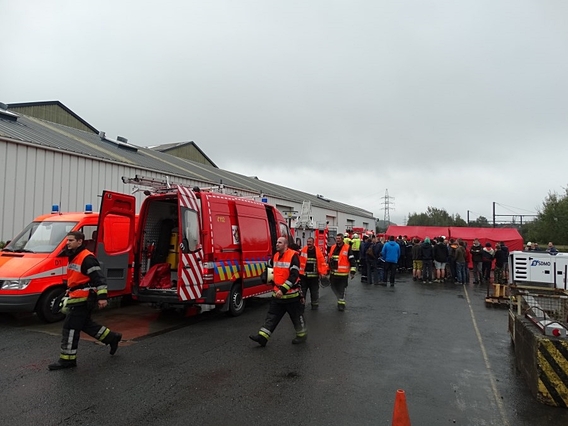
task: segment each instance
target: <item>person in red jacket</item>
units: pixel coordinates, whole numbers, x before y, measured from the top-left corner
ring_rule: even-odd
[[[67,248],[66,253],[69,258],[67,270],[67,305],[68,311],[63,326],[60,357],[58,361],[48,366],[48,370],[58,370],[76,367],[77,350],[81,331],[85,332],[92,337],[110,346],[110,354],[114,355],[118,348],[118,344],[122,338],[122,334],[114,332],[104,326],[98,324],[91,319],[91,313],[95,306],[102,308],[107,307],[107,284],[99,263],[95,256],[84,246],[85,235],[78,231],[72,231],[67,234]]]
[[[311,310],[317,310],[319,306],[319,293],[320,277],[324,276],[328,274],[328,267],[323,254],[319,248],[314,245],[314,238],[309,237],[306,242],[306,246],[303,247],[300,252],[300,267],[301,287],[304,298],[307,298],[307,292],[310,291]]]
[[[274,281],[273,293],[263,327],[262,326],[256,335],[250,335],[249,338],[258,343],[261,347],[265,346],[285,313],[288,313],[296,331],[296,336],[292,341],[293,345],[305,342],[307,338],[307,328],[303,314],[304,310],[303,298],[301,290],[299,277],[300,265],[299,257],[296,252],[288,247],[288,240],[284,237],[279,237],[276,244],[276,252],[273,258],[268,263],[268,267],[273,269],[273,283]]]

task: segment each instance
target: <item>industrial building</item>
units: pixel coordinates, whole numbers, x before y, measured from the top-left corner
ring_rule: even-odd
[[[303,211],[311,227],[326,222],[331,226],[337,226],[340,231],[350,227],[375,228],[375,220],[371,212],[317,195],[311,194],[219,169],[193,141],[162,145],[153,148],[139,147],[118,136],[112,138],[96,128],[58,101],[0,104],[0,218],[0,241],[9,240],[36,216],[50,212],[53,205],[58,205],[61,211],[82,211],[87,203],[97,210],[103,190],[132,193],[132,185],[123,183],[122,177],[142,176],[191,186],[208,187],[214,186],[228,194],[251,197],[274,205],[288,218],[292,227]],[[139,203],[144,196],[141,191],[137,193]]]

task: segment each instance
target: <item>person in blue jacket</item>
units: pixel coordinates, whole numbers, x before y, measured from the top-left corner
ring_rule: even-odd
[[[395,274],[397,266],[400,256],[400,246],[395,241],[394,236],[390,236],[388,242],[384,244],[381,254],[385,262],[385,282],[388,277],[391,286],[394,286],[395,282]]]

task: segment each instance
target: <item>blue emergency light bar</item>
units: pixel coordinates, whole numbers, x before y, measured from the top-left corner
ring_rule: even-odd
[[[93,208],[92,204],[86,204],[85,207],[85,213],[88,214],[93,213]]]
[[[52,205],[52,209],[51,214],[58,214],[59,212],[59,206],[57,205]]]

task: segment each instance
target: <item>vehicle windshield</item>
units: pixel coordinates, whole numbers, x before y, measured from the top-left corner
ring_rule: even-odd
[[[44,222],[32,222],[1,251],[17,252],[40,253],[49,253],[53,252],[65,238],[67,234],[77,225],[77,222],[42,221]]]

